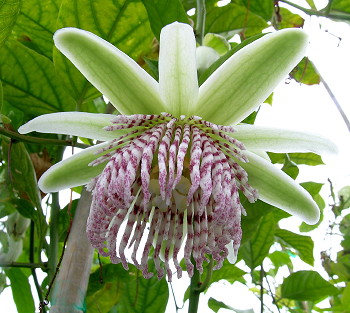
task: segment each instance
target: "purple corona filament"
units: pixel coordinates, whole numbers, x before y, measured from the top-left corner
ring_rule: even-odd
[[[248,183],[247,173],[237,162],[249,162],[243,152],[244,145],[232,137],[234,127],[217,125],[203,120],[198,116],[176,118],[166,112],[161,115],[119,115],[112,119],[113,125],[105,128],[106,131],[122,131],[123,135],[111,141],[109,145],[98,152],[99,157],[89,165],[92,166],[107,163],[101,174],[90,182],[87,188],[93,192],[93,200],[87,227],[88,238],[101,255],[110,257],[112,263],[120,263],[128,270],[128,262],[125,252],[128,248],[131,253],[130,260],[142,273],[145,278],[150,278],[153,274],[149,269],[149,261],[153,260],[159,279],[166,275],[170,282],[172,277],[171,260],[179,278],[183,275],[179,264],[178,255],[183,243],[186,269],[191,278],[195,266],[202,273],[203,262],[208,260],[206,255],[210,255],[216,263],[214,269],[219,269],[229,252],[228,246],[232,245],[235,257],[241,242],[241,214],[245,212],[240,202],[239,191],[251,202],[257,201],[258,194]],[[145,231],[148,224],[149,230]]]

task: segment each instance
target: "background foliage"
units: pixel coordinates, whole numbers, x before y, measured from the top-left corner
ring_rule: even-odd
[[[110,108],[102,99],[100,94],[53,45],[52,35],[57,29],[70,26],[88,30],[110,42],[129,55],[157,78],[158,39],[162,27],[176,20],[195,25],[199,42],[206,33],[215,33],[229,39],[238,34],[242,44],[231,43],[231,50],[220,50],[222,57],[198,79],[202,82],[225,60],[243,46],[261,36],[263,30],[272,25],[276,29],[303,26],[303,18],[289,10],[292,6],[307,14],[345,21],[350,21],[350,6],[348,1],[333,0],[322,10],[317,10],[312,0],[307,1],[309,7],[304,8],[288,1],[258,0],[233,0],[223,6],[218,6],[218,1],[211,0],[205,1],[205,29],[196,28],[198,15],[188,15],[198,4],[193,0],[26,0],[0,0],[0,230],[0,292],[5,288],[11,288],[18,312],[29,313],[39,310],[35,304],[44,299],[63,248],[63,242],[77,201],[60,208],[57,193],[44,198],[37,186],[37,180],[46,169],[61,159],[65,147],[76,144],[77,138],[67,138],[63,136],[33,134],[32,137],[19,135],[16,131],[20,125],[41,114],[73,110],[102,113],[109,112]],[[342,249],[334,260],[325,252],[322,256],[324,268],[328,274],[328,278],[312,270],[294,271],[293,262],[295,256],[308,265],[314,265],[313,242],[308,232],[319,226],[300,225],[299,234],[279,227],[279,220],[286,218],[288,214],[262,202],[243,204],[249,214],[241,220],[244,236],[238,258],[244,266],[232,265],[226,262],[221,270],[214,272],[204,291],[217,281],[225,280],[229,283],[239,282],[248,286],[261,300],[261,307],[264,308],[264,298],[272,300],[273,306],[270,310],[298,312],[322,311],[317,307],[320,301],[328,298],[329,311],[350,313],[350,214],[343,213],[350,205],[350,187],[345,187],[337,193],[332,190],[332,194],[330,230],[336,230],[342,237]],[[145,280],[134,267],[128,273],[119,265],[114,265],[102,258],[102,269],[95,254],[84,310],[88,312],[164,312],[171,292],[165,280]],[[316,166],[324,163],[320,157],[310,153],[270,154],[272,162],[282,165],[283,170],[294,179],[298,176],[300,165]],[[318,84],[321,80],[311,61],[306,58],[290,73],[291,78],[306,85]],[[307,182],[302,185],[313,197],[322,211],[327,207],[320,194],[322,184]],[[239,312],[226,304],[211,298],[207,306],[216,313],[221,307]],[[34,280],[37,293],[32,295],[29,278]],[[280,284],[277,279],[287,271],[287,277]],[[255,112],[245,122],[253,123],[256,116]],[[37,280],[39,270],[44,279]],[[75,187],[74,192],[79,193],[81,189]],[[184,301],[189,297],[186,291]]]

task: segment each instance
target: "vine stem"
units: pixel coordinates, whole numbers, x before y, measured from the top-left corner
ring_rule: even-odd
[[[205,31],[205,21],[206,13],[205,0],[197,0],[197,16],[196,31],[197,39],[199,44],[202,45]]]
[[[20,134],[16,132],[3,127],[0,127],[0,134],[4,135],[12,139],[22,142],[37,144],[49,144],[63,146],[72,146],[72,145],[79,148],[86,148],[90,146],[88,145],[74,142],[71,140],[64,140],[54,139],[42,138],[24,135]]]
[[[54,277],[58,259],[58,240],[59,242],[58,233],[58,215],[60,210],[59,197],[59,193],[52,193],[52,200],[50,214],[50,228],[49,232],[50,236],[49,252],[48,265],[49,272],[48,273],[48,278],[51,282]],[[55,161],[58,162],[62,160],[63,155],[64,151],[64,147],[57,149]]]
[[[194,269],[194,273],[192,277],[191,278],[190,289],[189,302],[189,306],[188,313],[197,313],[198,309],[200,294],[205,291],[209,284],[211,280],[213,267],[213,259],[211,258],[210,262],[207,267],[207,274],[205,279],[202,283],[199,271],[195,268]]]
[[[315,16],[331,18],[341,20],[346,21],[350,20],[350,16],[348,15],[342,14],[330,13],[331,6],[327,6],[325,11],[319,11],[311,9],[308,9],[298,5],[290,1],[286,0],[278,0],[281,2],[289,5],[295,8],[300,10],[309,15],[313,15]]]
[[[75,214],[68,238],[67,245],[62,260],[61,266],[54,284],[53,293],[51,299],[51,313],[67,312],[74,313],[80,313],[85,312],[84,301],[88,283],[93,255],[93,249],[86,236],[86,222],[89,214],[91,203],[91,195],[87,190],[83,189]]]

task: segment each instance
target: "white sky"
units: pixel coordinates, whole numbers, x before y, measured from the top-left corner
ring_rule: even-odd
[[[283,81],[275,91],[273,106],[263,105],[258,117],[257,124],[277,127],[307,130],[324,134],[337,143],[340,149],[340,154],[335,158],[331,158],[326,166],[320,166],[309,169],[302,169],[300,175],[300,181],[311,181],[326,182],[328,177],[334,182],[337,190],[346,185],[350,185],[350,173],[349,158],[350,154],[349,133],[338,111],[323,86],[301,86],[295,83],[285,84]],[[314,63],[334,93],[348,117],[350,117],[350,86],[349,82],[350,64],[350,28],[348,24],[333,22],[318,18],[307,18],[305,28],[310,34],[310,46],[308,52],[308,56]],[[212,312],[207,306],[208,297],[213,297],[239,309],[248,309],[253,307],[258,311],[260,303],[250,292],[238,284],[233,286],[227,283],[218,283],[201,299],[199,312],[204,313]],[[1,308],[6,308],[7,313],[17,313],[9,287],[0,295]],[[183,294],[190,282],[187,278],[173,283],[178,304],[181,305]],[[176,311],[170,294],[167,313]],[[315,258],[319,257],[319,243],[315,253]],[[320,8],[325,1],[316,1]],[[179,312],[188,312],[186,306]],[[35,289],[33,291],[34,297],[37,297]],[[226,310],[220,310],[220,312],[233,312]],[[323,22],[320,28],[319,22]],[[340,42],[338,37],[343,38]],[[329,193],[325,192],[326,198]]]

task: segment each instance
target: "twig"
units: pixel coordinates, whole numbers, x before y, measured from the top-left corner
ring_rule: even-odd
[[[183,304],[182,307],[179,307],[177,303],[175,295],[172,284],[173,283],[169,282],[170,287],[174,301],[176,309],[176,313],[178,313],[178,310],[183,308]]]
[[[34,231],[35,225],[33,220],[31,220],[30,229],[30,242],[29,257],[29,261],[32,263],[34,263],[34,252],[35,248],[34,241],[35,233]],[[36,273],[35,268],[31,268],[31,271],[36,289],[38,294],[39,302],[41,302],[43,301],[43,297],[42,292]],[[44,307],[42,311],[44,313],[46,313],[46,309]]]
[[[321,81],[328,93],[335,105],[343,119],[349,131],[350,131],[350,123],[348,118],[347,117],[340,104],[333,93],[329,86],[321,75],[318,73]]]
[[[263,313],[264,309],[264,299],[263,301],[264,289],[263,285],[264,271],[263,266],[261,263],[260,276],[260,312]]]
[[[24,268],[28,268],[32,269],[39,268],[43,270],[46,270],[47,268],[47,263],[41,263],[43,264],[35,263],[31,263],[13,262],[9,262],[11,263],[5,262],[7,263],[0,263],[0,267],[11,267]]]
[[[79,148],[86,148],[91,146],[84,144],[75,142],[72,140],[61,140],[57,139],[41,138],[31,136],[23,135],[11,130],[7,129],[3,127],[0,127],[0,134],[4,135],[12,139],[23,142],[35,144],[48,144],[66,146],[72,146],[72,145]]]
[[[273,293],[269,282],[266,276],[266,273],[264,273],[264,276],[268,286],[270,295],[272,297],[273,303],[273,305],[274,303],[279,313],[281,313],[280,310],[280,308],[279,308],[275,297]]]

